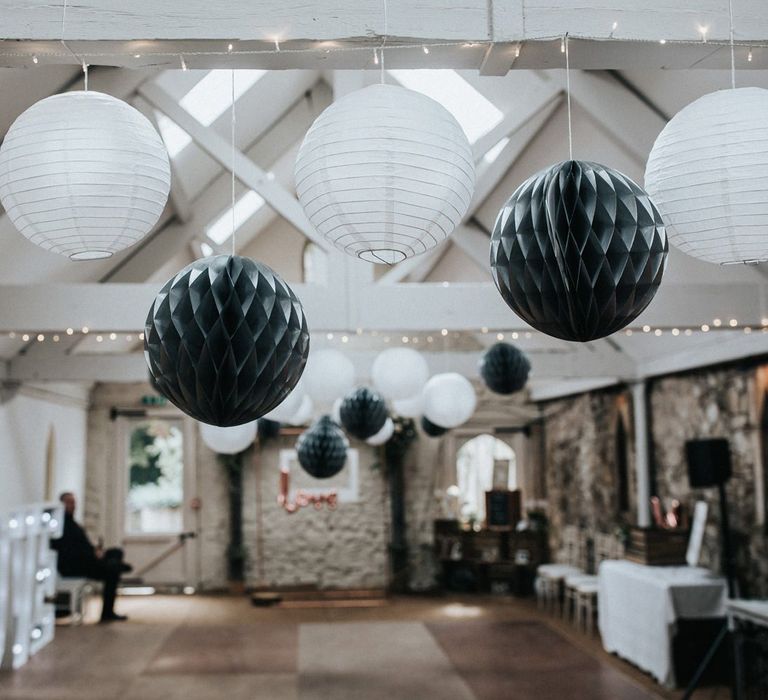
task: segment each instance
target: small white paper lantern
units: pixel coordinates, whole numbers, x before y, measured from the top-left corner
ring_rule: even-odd
[[[421,392],[418,394],[410,398],[395,400],[392,403],[395,414],[405,418],[415,418],[419,417],[423,414],[424,406],[423,394]]]
[[[257,422],[253,422],[231,427],[221,427],[200,423],[200,432],[203,443],[216,453],[229,455],[241,452],[249,447],[255,441],[257,433]]]
[[[324,349],[316,352],[310,352],[303,378],[306,391],[313,400],[319,403],[329,403],[346,394],[354,387],[355,374],[354,365],[346,355],[336,349]]]
[[[390,348],[380,353],[374,361],[371,372],[371,377],[375,388],[386,398],[391,400],[406,399],[419,393],[423,388],[429,376],[429,369],[426,361],[421,353],[409,348]]]
[[[140,240],[153,228],[165,206],[170,188],[170,169],[168,155],[161,138],[146,117],[123,101],[99,92],[73,91],[45,98],[24,111],[10,127],[0,148],[0,201],[17,229],[34,244],[78,261],[106,258]]]
[[[270,420],[282,423],[289,423],[299,411],[302,406],[302,402],[305,397],[303,376],[302,378],[290,394],[280,404],[263,417]]]
[[[332,419],[337,425],[341,426],[341,414],[340,412],[343,401],[343,397],[338,397],[334,402],[332,406],[331,415]]]
[[[645,188],[663,217],[670,242],[689,255],[709,262],[722,264],[767,261],[768,257],[768,102],[768,90],[752,87],[714,92],[697,99],[674,116],[659,135],[650,153],[645,174]]]
[[[392,436],[394,432],[394,423],[391,418],[387,418],[382,428],[374,435],[365,441],[368,444],[372,446],[380,446],[387,442]]]
[[[472,384],[464,377],[456,373],[446,373],[433,376],[425,385],[423,394],[424,402],[424,416],[432,423],[440,427],[448,429],[454,428],[464,423],[473,415],[476,405],[476,395]]]
[[[443,106],[423,94],[394,85],[377,84],[356,91],[335,102],[318,117],[306,135],[298,154],[295,170],[296,187],[299,199],[313,225],[331,243],[348,254],[375,263],[392,264],[430,250],[451,234],[468,209],[474,191],[475,173],[471,147],[458,122]]]
[[[298,409],[286,422],[293,426],[298,426],[307,424],[312,417],[314,410],[314,405],[312,399],[307,395],[305,393]]]

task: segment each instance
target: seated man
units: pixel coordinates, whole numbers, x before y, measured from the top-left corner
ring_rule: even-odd
[[[101,617],[101,623],[126,620],[127,617],[116,614],[113,609],[118,585],[122,572],[130,571],[132,567],[123,562],[123,551],[119,549],[109,549],[103,552],[91,544],[84,529],[74,519],[76,501],[73,492],[63,492],[59,498],[64,505],[64,521],[62,538],[51,541],[51,547],[58,552],[58,562],[57,567],[60,575],[66,577],[83,577],[103,582],[103,603]]]

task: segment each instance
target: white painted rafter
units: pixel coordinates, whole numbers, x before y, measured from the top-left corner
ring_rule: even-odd
[[[239,150],[235,149],[234,158],[234,166],[236,177],[244,184],[259,194],[277,212],[286,219],[303,234],[322,248],[328,250],[327,244],[312,225],[295,196],[271,179],[265,171],[260,168]],[[166,92],[156,84],[146,83],[138,91],[151,105],[162,112],[189,134],[202,149],[226,168],[230,167],[232,158],[231,144],[217,133],[201,124],[185,110]]]

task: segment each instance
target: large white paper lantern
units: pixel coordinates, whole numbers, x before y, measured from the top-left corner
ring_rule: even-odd
[[[371,372],[371,377],[375,388],[386,398],[391,400],[406,399],[419,393],[423,388],[429,376],[429,369],[426,361],[421,353],[409,348],[390,348],[380,353],[374,361]]]
[[[311,398],[318,403],[329,403],[346,394],[354,387],[355,374],[354,365],[346,355],[336,349],[324,349],[319,351],[310,353],[303,377],[305,389]]]
[[[404,399],[400,399],[392,401],[392,406],[395,414],[405,418],[416,418],[422,416],[424,405],[423,395],[420,391],[418,395]]]
[[[123,101],[99,92],[73,91],[45,98],[24,111],[10,127],[0,148],[0,201],[14,225],[30,241],[43,248],[77,260],[106,258],[140,240],[153,228],[165,206],[170,188],[170,171],[168,155],[161,138],[146,117]]]
[[[200,431],[202,440],[210,449],[219,454],[237,454],[248,448],[255,441],[257,433],[257,422],[253,421],[241,425],[229,427],[221,427],[200,423]]]
[[[391,418],[388,417],[380,431],[365,441],[368,445],[375,446],[379,446],[385,444],[392,436],[394,432],[394,423]]]
[[[645,188],[663,217],[670,242],[688,254],[708,262],[724,264],[767,261],[768,257],[768,90],[753,87],[719,91],[705,95],[687,106],[673,117],[658,137],[650,153],[645,174]]]
[[[424,416],[432,423],[440,427],[448,429],[454,428],[464,423],[473,415],[476,405],[476,395],[471,382],[461,375],[456,373],[446,373],[433,376],[425,385],[423,394],[424,402]]]
[[[297,157],[295,175],[298,197],[313,225],[331,243],[348,254],[376,263],[392,264],[430,250],[451,234],[468,209],[474,191],[475,173],[471,147],[459,123],[443,106],[423,94],[394,85],[377,84],[356,91],[335,102],[320,115],[307,133]]]

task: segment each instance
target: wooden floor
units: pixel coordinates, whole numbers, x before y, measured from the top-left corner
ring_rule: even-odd
[[[292,608],[253,608],[245,599],[213,596],[156,596],[149,598],[120,598],[117,609],[130,615],[130,621],[105,626],[94,624],[97,605],[90,606],[87,624],[80,627],[58,627],[55,641],[18,672],[0,674],[0,698],[11,700],[317,700],[625,700],[680,697],[660,689],[646,675],[602,651],[598,642],[572,630],[569,626],[538,612],[528,601],[469,598],[445,599],[399,599],[372,607]],[[707,698],[727,696],[707,690]]]

